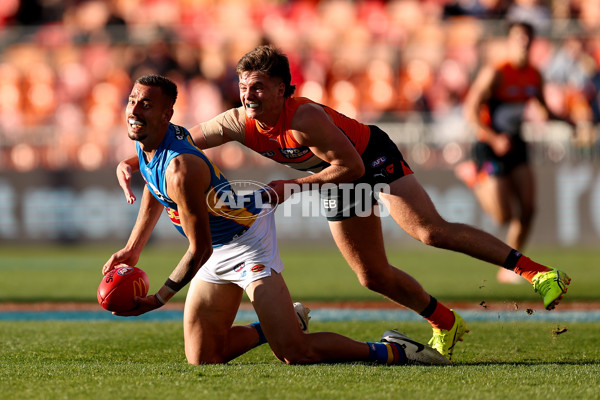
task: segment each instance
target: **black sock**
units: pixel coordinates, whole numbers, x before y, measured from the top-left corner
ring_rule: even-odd
[[[430,295],[430,301],[428,305],[428,306],[419,314],[425,318],[426,318],[430,317],[434,312],[436,310],[437,304],[437,299]]]
[[[503,265],[503,268],[513,271],[522,255],[518,250],[512,249],[506,259]]]

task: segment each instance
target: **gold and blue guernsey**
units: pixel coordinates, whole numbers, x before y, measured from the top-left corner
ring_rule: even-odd
[[[169,163],[177,156],[181,154],[193,154],[198,156],[208,165],[211,176],[210,185],[206,192],[210,227],[213,247],[218,247],[230,242],[250,228],[256,219],[261,210],[257,205],[253,196],[238,196],[218,167],[212,163],[202,151],[194,143],[188,131],[180,126],[170,124],[165,136],[152,159],[148,163],[139,142],[135,144],[141,173],[150,191],[154,196],[165,208],[173,224],[181,234],[185,236],[180,221],[176,203],[168,197],[165,175]]]

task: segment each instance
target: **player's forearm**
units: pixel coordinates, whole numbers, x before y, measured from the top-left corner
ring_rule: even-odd
[[[212,246],[203,246],[200,251],[194,251],[190,249],[186,252],[165,283],[157,292],[164,305],[167,302],[178,292],[190,282],[196,274],[200,268],[208,259],[212,253]]]
[[[231,140],[226,138],[222,130],[217,126],[215,121],[211,119],[211,121],[204,123],[196,125],[189,130],[194,142],[199,148],[204,149],[216,147],[221,145]],[[203,126],[208,130],[203,130]]]
[[[318,173],[292,180],[295,183],[301,185],[305,184],[312,185],[316,185],[320,186],[327,183],[337,184],[353,182],[364,175],[364,166],[361,162],[361,165],[351,166],[331,165]]]
[[[128,158],[126,159],[121,161],[118,166],[118,170],[123,168],[127,165],[130,169],[131,167],[131,172],[135,172],[139,170],[139,161],[137,155],[135,155]]]
[[[152,195],[147,187],[145,187],[137,218],[127,243],[126,248],[141,252],[149,239],[154,228],[159,219],[164,208]]]
[[[245,127],[246,121],[244,112],[242,107],[235,109],[230,109],[222,113],[207,121],[198,124],[192,127],[189,131],[196,145],[202,149],[211,148],[219,146],[230,141],[236,141],[243,144],[245,136]]]

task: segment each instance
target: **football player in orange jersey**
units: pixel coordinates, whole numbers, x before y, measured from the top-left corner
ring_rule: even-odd
[[[570,279],[563,272],[538,264],[493,236],[471,226],[444,220],[388,135],[376,126],[363,124],[328,107],[305,98],[293,97],[295,86],[291,84],[291,75],[287,57],[276,48],[269,46],[259,46],[241,58],[236,68],[239,79],[241,107],[228,110],[207,122],[199,124],[190,130],[197,145],[202,148],[214,147],[229,141],[236,141],[273,160],[299,170],[313,172],[302,178],[269,182],[269,187],[279,201],[284,201],[289,188],[312,189],[315,185],[321,188],[321,195],[332,235],[338,247],[362,285],[420,314],[433,326],[433,336],[429,343],[442,354],[451,359],[454,346],[467,331],[466,324],[460,316],[427,293],[417,280],[389,263],[385,251],[383,230],[373,197],[377,193],[396,223],[414,238],[428,245],[460,252],[511,270],[533,283],[534,289],[543,297],[545,309],[553,309],[566,291]],[[129,203],[135,200],[130,184],[131,173],[139,168],[136,157],[120,162],[117,171],[118,179]],[[361,190],[368,185],[372,191]]]
[[[521,134],[524,110],[530,100],[536,101],[547,111],[549,118],[562,119],[552,113],[547,106],[543,94],[543,79],[540,72],[529,62],[530,49],[534,36],[533,27],[526,23],[516,22],[509,25],[507,41],[507,59],[498,65],[487,65],[480,70],[469,91],[464,104],[465,115],[476,131],[477,139],[473,148],[474,170],[470,175],[471,180],[465,179],[467,185],[471,187],[484,212],[499,224],[508,226],[506,241],[508,245],[518,250],[522,249],[529,235],[536,209],[535,182],[533,170],[529,162],[527,146]],[[520,279],[509,271],[502,268],[498,273],[498,281],[506,283],[521,283]]]
[[[189,284],[183,318],[185,353],[189,364],[225,363],[267,341],[277,358],[289,364],[359,361],[399,365],[413,363],[447,365],[449,360],[434,350],[394,330],[386,331],[379,342],[360,342],[332,332],[307,333],[308,314],[302,315],[292,302],[282,274],[283,266],[277,247],[274,217],[270,207],[263,207],[251,199],[238,206],[218,206],[221,195],[238,198],[219,168],[193,143],[187,129],[170,123],[177,94],[176,84],[163,76],[147,75],[137,79],[131,91],[125,111],[129,138],[136,142],[137,158],[146,184],[137,219],[126,245],[112,255],[102,268],[103,275],[122,264],[135,266],[139,259],[163,210],[170,210],[174,226],[188,241],[188,248],[165,282],[154,295],[133,298],[139,306],[130,311],[115,314],[123,316],[137,316],[164,306],[178,291]],[[252,303],[259,319],[258,323],[241,325],[234,322],[244,290]]]

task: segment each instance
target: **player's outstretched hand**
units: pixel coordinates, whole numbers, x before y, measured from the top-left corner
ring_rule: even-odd
[[[143,297],[139,297],[137,296],[132,299],[139,305],[132,310],[125,312],[113,312],[113,315],[120,316],[137,316],[159,308],[163,305],[154,295]]]
[[[102,269],[102,274],[106,275],[109,271],[122,265],[134,266],[137,264],[140,255],[139,252],[134,252],[133,250],[125,249],[121,249],[112,255],[109,259],[104,265]]]
[[[268,191],[268,195],[270,203],[274,205],[283,203],[288,198],[296,191],[292,190],[299,185],[289,186],[286,191],[286,185],[290,184],[290,180],[276,180],[270,182],[265,189]],[[265,197],[263,194],[263,199]]]
[[[126,161],[122,161],[118,164],[116,173],[119,184],[123,191],[126,199],[127,203],[132,204],[136,201],[136,197],[133,192],[131,188],[131,181],[133,170],[130,164],[129,165]]]

